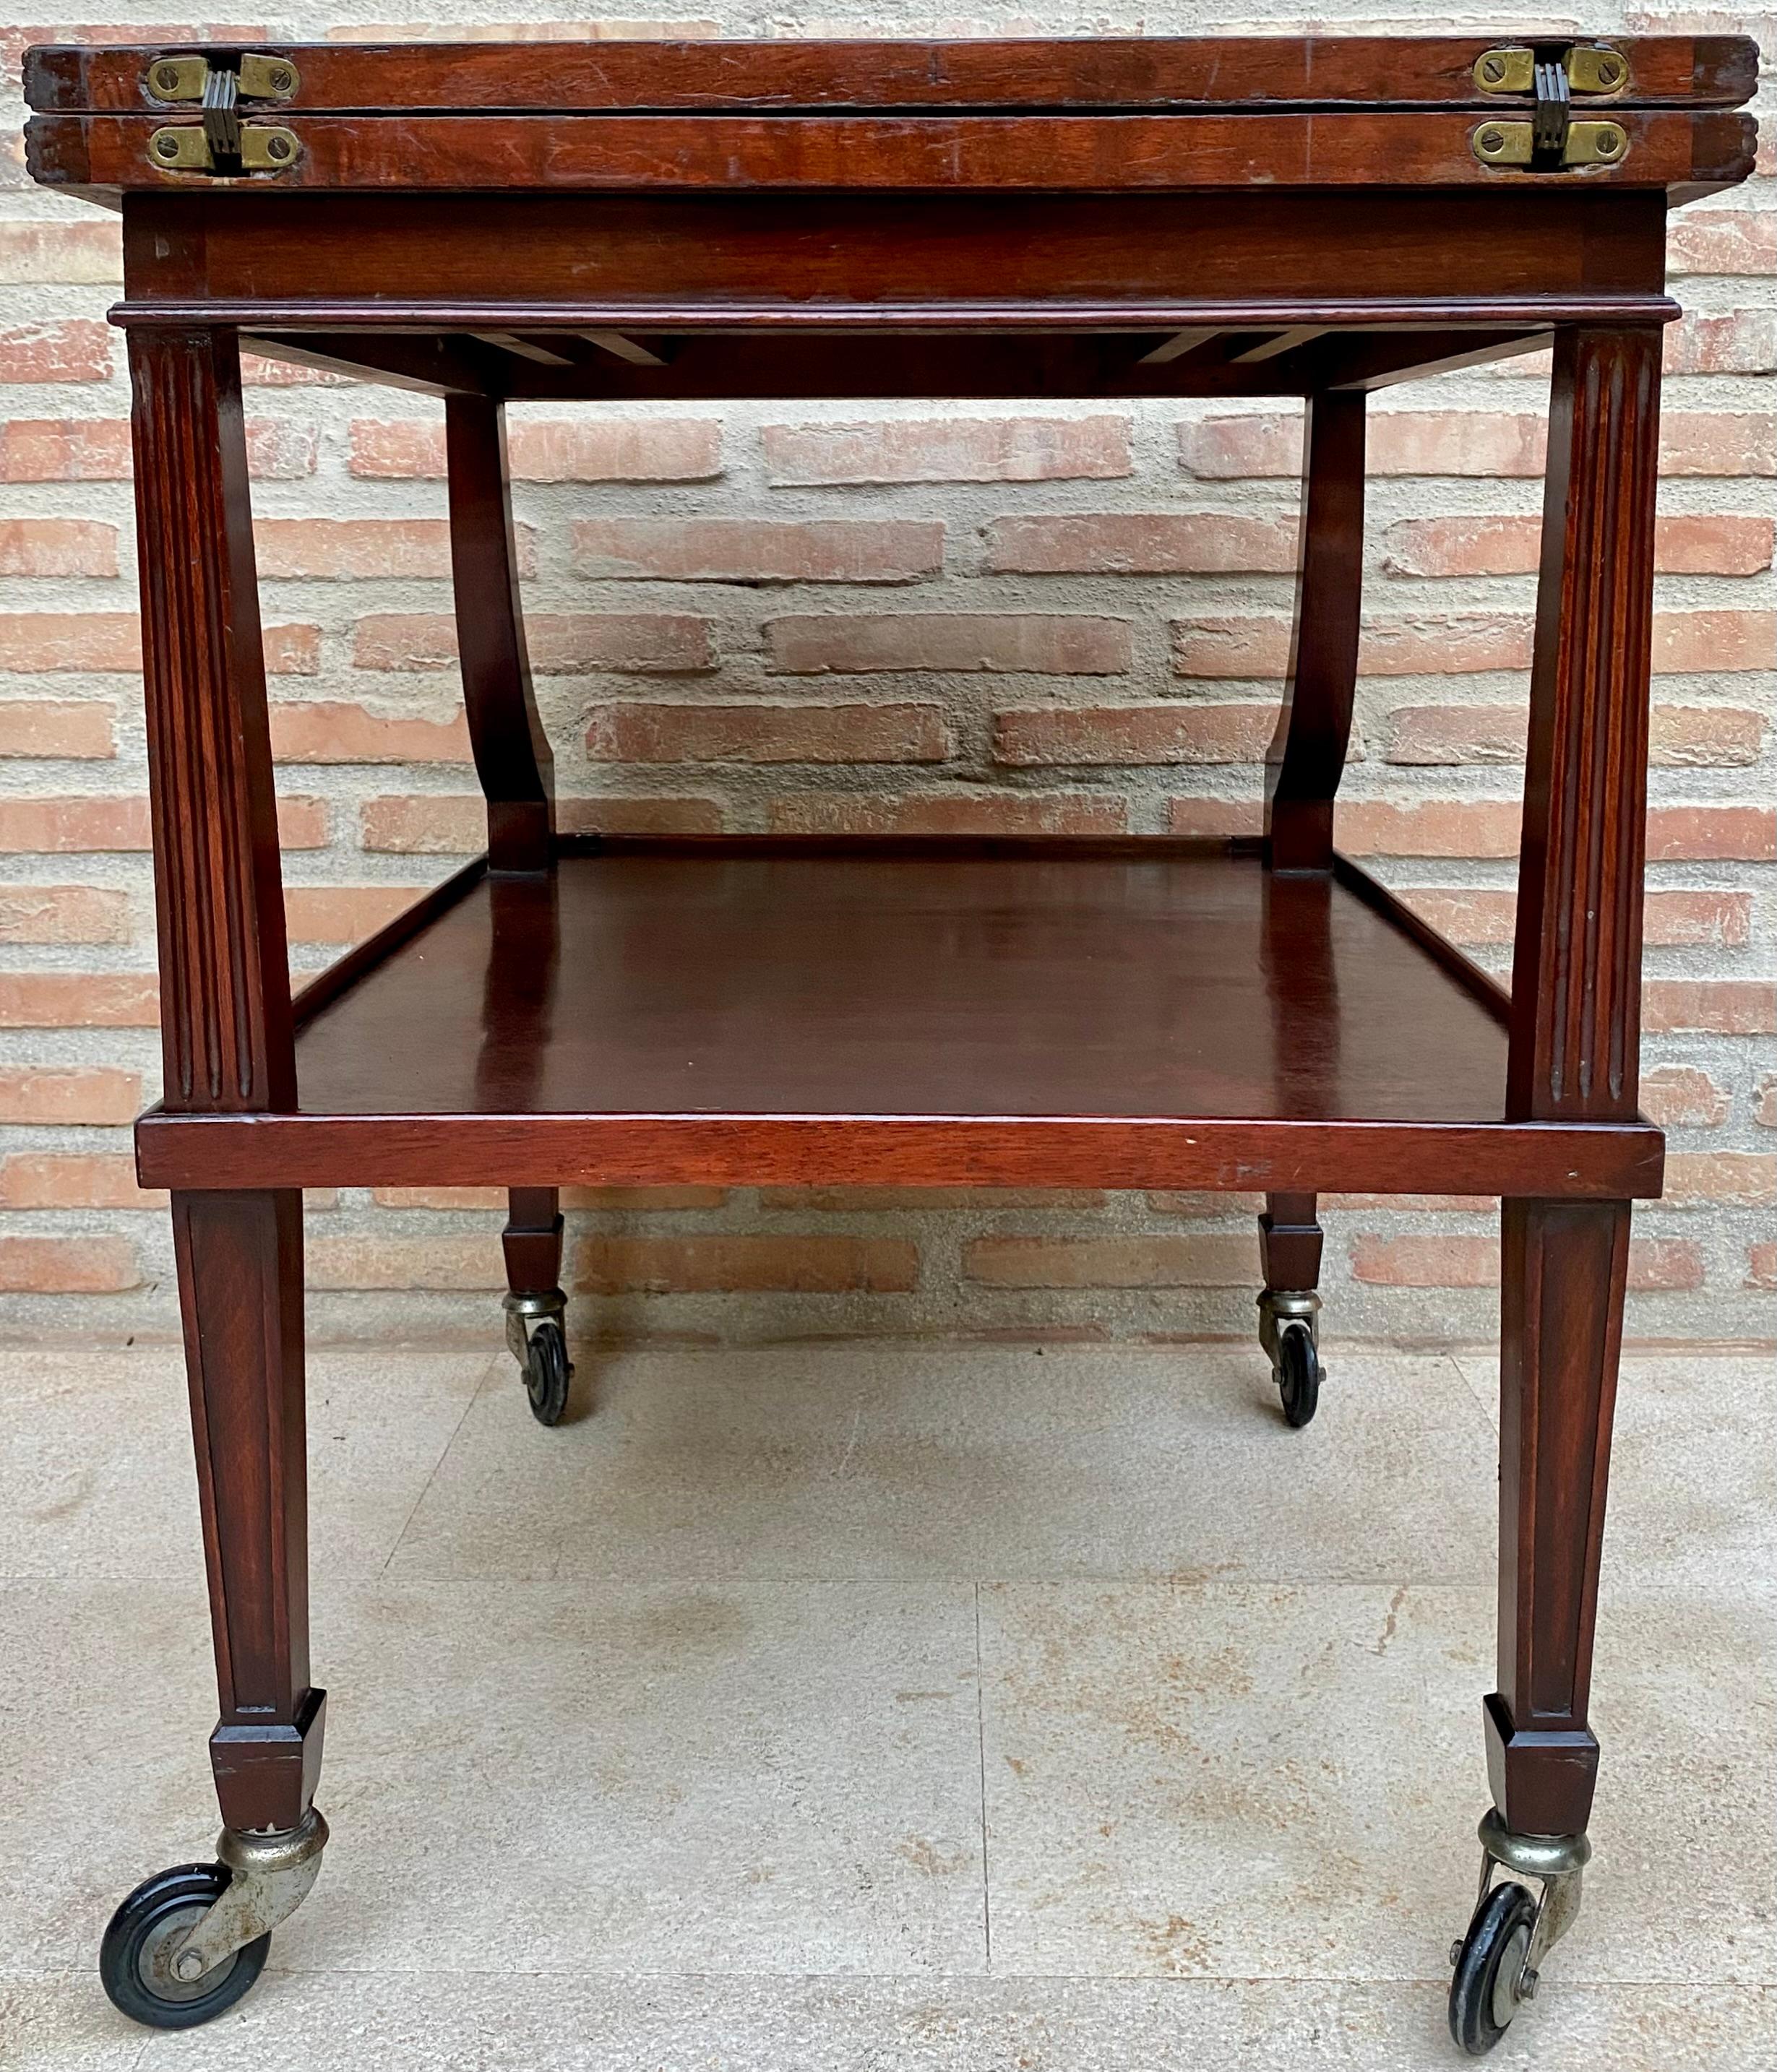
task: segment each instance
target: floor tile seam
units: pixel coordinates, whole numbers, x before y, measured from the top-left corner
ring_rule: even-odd
[[[390,1545],[389,1552],[376,1573],[379,1578],[385,1577],[450,1449],[460,1435],[473,1409],[487,1388],[499,1362],[500,1355],[491,1355],[475,1387],[468,1392],[461,1410],[439,1449],[423,1485]]]

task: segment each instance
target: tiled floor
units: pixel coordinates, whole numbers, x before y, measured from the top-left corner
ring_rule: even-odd
[[[599,2068],[599,2072],[1399,2072],[1460,2063],[1443,2033],[1443,1953],[1469,1902],[1484,1794],[1478,1700],[1491,1679],[1494,1448],[1491,1362],[1332,1348],[1320,1418],[1300,1435],[1281,1424],[1257,1350],[862,1346],[631,1354],[602,1361],[559,1431],[541,1431],[490,1348],[319,1349],[311,1358],[315,1663],[333,1693],[322,1800],[335,1836],[314,1897],[275,1937],[265,1978],[231,2016],[184,2036],[134,2029],[103,2000],[92,1959],[110,1906],[146,1872],[208,1852],[215,1823],[203,1747],[214,1703],[178,1354],[0,1347],[0,2067]],[[1777,1518],[1768,1358],[1631,1358],[1626,1363],[1594,1712],[1606,1751],[1584,1914],[1495,2062],[1562,2072],[1768,2072],[1777,2056]]]

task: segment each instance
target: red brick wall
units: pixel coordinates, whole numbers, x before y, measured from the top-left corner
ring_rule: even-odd
[[[1300,421],[1287,409],[1025,404],[517,412],[512,437],[533,653],[570,828],[1220,832],[1256,826],[1263,754],[1287,647]],[[151,916],[121,349],[103,319],[118,272],[113,220],[29,187],[17,148],[16,53],[47,27],[0,31],[14,133],[0,156],[0,1286],[20,1328],[153,1329],[172,1319],[166,1219],[132,1184],[127,1123],[156,1080]],[[1673,1134],[1668,1200],[1639,1219],[1631,1329],[1668,1337],[1770,1336],[1777,1328],[1777,787],[1773,783],[1777,187],[1768,141],[1757,182],[1675,220],[1672,269],[1689,314],[1669,337],[1649,846],[1647,1105]],[[250,369],[249,420],[294,962],[318,968],[479,843],[480,821],[454,675],[438,406],[264,363]],[[1207,1197],[686,1190],[573,1197],[572,1274],[590,1329],[699,1336],[932,1330],[1139,1336],[1247,1330],[1257,1268],[1249,1202]],[[1339,835],[1442,928],[1497,968],[1509,943],[1546,369],[1524,360],[1379,397],[1358,738]],[[312,1205],[309,1270],[323,1326],[492,1328],[497,1198],[354,1190]],[[1337,1329],[1430,1338],[1488,1332],[1496,1260],[1488,1204],[1356,1197],[1328,1202],[1328,1286]],[[1738,18],[1606,13],[1590,27],[1744,27]],[[932,26],[885,6],[882,28]]]

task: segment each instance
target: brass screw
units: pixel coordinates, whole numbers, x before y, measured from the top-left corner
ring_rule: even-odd
[[[284,160],[290,156],[290,147],[289,141],[282,137],[275,135],[267,139],[265,146],[268,157],[276,160]]]
[[[280,65],[273,68],[269,74],[269,82],[273,92],[282,93],[289,92],[293,84],[293,76],[288,66]]]
[[[1484,153],[1495,152],[1502,147],[1504,141],[1501,133],[1495,129],[1483,129],[1477,137],[1477,146]]]
[[[180,76],[177,68],[170,64],[164,64],[156,68],[154,82],[157,90],[164,94],[170,93],[178,88]]]
[[[1503,60],[1497,56],[1491,56],[1483,60],[1482,70],[1483,80],[1489,84],[1496,84],[1503,78],[1505,68]]]
[[[1596,147],[1599,156],[1604,158],[1613,157],[1618,154],[1622,144],[1621,133],[1607,129],[1599,135]]]
[[[171,134],[163,134],[154,140],[154,150],[161,158],[171,161],[177,158],[179,148],[177,140]]]
[[[1601,86],[1608,88],[1617,84],[1621,76],[1620,65],[1615,59],[1607,57],[1599,63],[1597,68],[1597,77]]]

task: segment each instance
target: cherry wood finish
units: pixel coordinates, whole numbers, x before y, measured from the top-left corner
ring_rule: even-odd
[[[1625,1117],[1636,1112],[1642,898],[1660,352],[1657,331],[1564,331],[1556,346],[1527,767],[1507,1098],[1508,1115],[1540,1119]],[[1490,1769],[1496,1802],[1512,1825],[1532,1832],[1581,1832],[1590,1811],[1598,1753],[1586,1713],[1630,1219],[1628,1202],[1588,1204],[1520,1198],[1503,1204],[1499,1688],[1486,1706]]]
[[[310,1684],[306,1548],[306,1476],[300,1192],[288,1187],[249,1192],[175,1193],[172,1211],[221,1711],[209,1748],[224,1821],[241,1830],[294,1827],[312,1797],[320,1760],[326,1694]]]
[[[302,81],[287,105],[247,112],[289,125],[302,148],[286,171],[232,180],[151,165],[151,130],[195,119],[146,93],[149,48],[30,53],[28,163],[39,180],[122,206],[135,427],[167,1096],[138,1129],[142,1179],[171,1188],[222,1701],[214,1767],[231,1825],[289,1827],[312,1792],[322,1719],[305,1634],[300,1194],[303,1185],[504,1185],[508,1281],[529,1293],[559,1276],[563,1182],[1043,1184],[1261,1190],[1266,1285],[1314,1284],[1322,1192],[1472,1192],[1505,1200],[1499,1686],[1486,1705],[1495,1798],[1520,1832],[1583,1828],[1598,1757],[1586,1709],[1631,1201],[1659,1190],[1663,1141],[1636,1112],[1636,1046],[1654,484],[1667,210],[1750,170],[1753,46],[1735,37],[1620,39],[1630,84],[1573,112],[1610,116],[1629,138],[1619,163],[1557,175],[1479,163],[1475,131],[1531,104],[1477,91],[1478,38],[288,47]],[[568,841],[552,833],[549,764],[524,662],[500,413],[506,398],[1035,395],[1299,395],[1309,415],[1295,648],[1268,783],[1265,844]],[[460,649],[490,851],[290,1001],[238,386],[240,338],[445,398]],[[1555,368],[1513,982],[1509,997],[1331,845],[1358,652],[1366,393],[1400,379],[1553,342]]]
[[[1259,1219],[1261,1274],[1266,1292],[1313,1290],[1318,1286],[1324,1235],[1316,1219],[1316,1197],[1313,1193],[1274,1192],[1266,1195],[1266,1209]]]
[[[445,405],[450,537],[459,654],[467,722],[478,777],[488,804],[488,866],[496,871],[546,871],[553,832],[552,756],[533,693],[521,611],[502,406],[483,397],[451,397]]]
[[[1489,189],[1508,177],[1528,191],[1546,182],[1648,188],[1695,197],[1746,177],[1756,138],[1751,118],[1736,113],[1634,112],[1618,105],[1611,112],[1629,138],[1620,162],[1576,171],[1506,173],[1476,158],[1470,140],[1483,113],[1346,112],[1302,113],[891,116],[419,115],[392,124],[373,117],[319,114],[296,117],[302,148],[289,170],[269,175],[281,191],[498,188],[506,191],[889,190],[942,191],[959,183],[987,191],[1183,190],[1248,183],[1287,187],[1373,188],[1379,166],[1398,185]],[[47,184],[107,190],[188,187],[210,176],[161,171],[149,156],[150,138],[169,119],[166,110],[141,115],[38,116],[27,136],[32,175]]]
[[[252,44],[252,50],[292,59],[301,76],[288,108],[381,113],[393,108],[440,110],[679,109],[690,113],[832,109],[1193,109],[1235,105],[1327,110],[1344,105],[1503,109],[1517,97],[1483,95],[1474,80],[1474,59],[1499,38],[1265,36],[793,42],[743,39],[538,43]],[[1610,37],[1629,67],[1627,86],[1598,104],[1735,108],[1756,89],[1756,47],[1748,36]],[[39,47],[26,54],[27,101],[44,111],[135,113],[150,104],[143,80],[147,58],[186,45]]]
[[[1290,666],[1267,777],[1267,829],[1270,863],[1277,871],[1330,871],[1333,863],[1333,803],[1343,768],[1352,722],[1361,618],[1364,499],[1365,399],[1363,390],[1341,390],[1311,397],[1307,407],[1299,568]]]
[[[149,331],[132,335],[133,426],[141,565],[154,576],[143,585],[142,636],[160,960],[165,1104],[171,1109],[221,1111],[292,1106],[295,1092],[284,915],[244,437],[237,342],[225,330]]]

